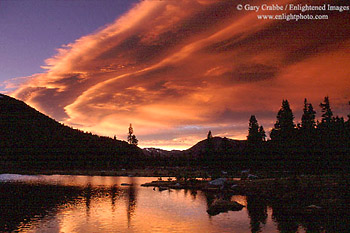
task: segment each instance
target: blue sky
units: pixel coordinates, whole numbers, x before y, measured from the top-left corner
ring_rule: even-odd
[[[87,35],[112,22],[122,14],[129,10],[138,1],[134,0],[48,0],[0,0],[0,82],[13,78],[27,76],[43,71],[40,66],[45,65],[45,60],[51,57],[57,53],[56,49],[65,44],[72,43],[77,39],[85,35]]]

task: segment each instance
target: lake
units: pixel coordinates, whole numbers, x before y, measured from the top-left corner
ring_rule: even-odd
[[[241,211],[231,211],[211,216],[205,211],[215,198],[214,194],[209,194],[199,191],[195,192],[188,190],[170,190],[160,191],[151,187],[143,187],[139,185],[158,179],[154,177],[123,177],[101,176],[53,175],[28,175],[0,174],[0,180],[1,198],[0,231],[33,232],[151,232],[233,232],[241,233],[250,232],[306,232],[308,226],[295,220],[280,216],[262,201],[253,197],[237,196],[229,197],[245,206]]]

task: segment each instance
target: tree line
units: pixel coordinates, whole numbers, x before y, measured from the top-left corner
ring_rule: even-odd
[[[330,103],[329,97],[327,95],[319,105],[322,114],[320,120],[316,120],[316,112],[311,103],[309,103],[305,97],[303,112],[300,123],[295,124],[293,111],[290,107],[288,100],[283,100],[282,105],[276,116],[276,122],[270,133],[270,140],[266,141],[266,135],[263,127],[259,125],[255,115],[250,116],[247,140],[248,157],[257,161],[264,159],[267,161],[282,161],[286,166],[293,167],[300,166],[304,168],[315,169],[319,168],[326,169],[345,169],[350,151],[350,113],[347,120],[342,117],[334,116]]]
[[[189,149],[172,156],[165,156],[155,153],[146,158],[149,164],[160,166],[186,166],[191,168],[200,167],[204,167],[208,170],[219,171],[234,171],[238,172],[244,169],[263,170],[269,172],[288,172],[317,173],[321,172],[328,173],[349,171],[350,139],[350,113],[347,120],[342,117],[334,116],[330,104],[329,97],[325,97],[320,106],[322,115],[319,121],[316,117],[316,112],[312,104],[305,99],[302,117],[300,123],[295,123],[295,118],[292,110],[290,107],[288,100],[283,100],[282,105],[277,113],[276,120],[273,128],[270,132],[266,132],[263,126],[259,124],[257,118],[253,114],[249,120],[249,124],[247,140],[235,140],[227,138],[214,137],[211,131],[208,132],[207,138]],[[267,134],[271,137],[267,141]]]
[[[300,123],[294,124],[294,115],[287,100],[282,100],[282,105],[276,116],[276,122],[270,133],[270,139],[266,140],[267,134],[254,115],[250,116],[247,140],[242,141],[225,138],[213,137],[212,132],[208,133],[207,139],[198,143],[188,150],[176,152],[144,154],[142,150],[136,146],[138,141],[130,124],[127,142],[95,135],[77,130],[61,124],[31,108],[24,103],[3,95],[0,101],[0,168],[6,169],[15,168],[40,168],[44,169],[55,168],[76,169],[129,167],[166,166],[172,167],[176,166],[203,167],[228,170],[238,170],[246,168],[251,168],[275,170],[300,170],[319,171],[349,169],[350,141],[350,113],[347,120],[342,117],[334,116],[328,96],[320,105],[322,115],[319,121],[316,120],[316,112],[312,105],[305,98],[303,113]]]
[[[294,123],[294,115],[290,107],[288,100],[283,100],[281,108],[278,112],[276,117],[277,119],[272,130],[271,130],[270,135],[271,141],[282,143],[292,143],[298,141],[309,141],[322,139],[323,143],[327,144],[334,143],[334,141],[345,141],[349,140],[350,132],[350,114],[348,115],[348,119],[346,122],[343,117],[334,116],[330,104],[329,98],[327,95],[320,104],[322,115],[321,121],[316,120],[316,112],[314,109],[312,104],[308,102],[306,98],[304,100],[303,114],[301,118],[301,122],[297,124]],[[248,143],[253,144],[260,143],[266,140],[266,134],[263,126],[259,126],[258,122],[254,114],[249,119],[249,126],[247,139]]]

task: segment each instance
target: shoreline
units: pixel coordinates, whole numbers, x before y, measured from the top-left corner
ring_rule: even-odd
[[[227,178],[241,178],[242,173],[240,171],[216,172],[212,172],[215,170],[209,170],[204,168],[194,169],[183,167],[154,167],[150,168],[121,169],[71,169],[67,170],[57,169],[30,169],[26,170],[22,169],[0,169],[0,174],[8,174],[31,175],[75,175],[98,176],[123,176],[146,177],[174,177],[179,176],[190,178],[202,178],[206,179]],[[252,173],[258,176],[258,180],[275,179],[284,179],[294,177],[316,178],[329,177],[336,177],[340,178],[349,177],[350,173],[339,172],[315,174],[310,173],[300,174],[287,171],[257,171]]]
[[[214,195],[214,200],[219,201],[220,205],[214,205],[209,206],[208,213],[214,208],[213,213],[217,214],[221,212],[226,212],[229,207],[235,203],[229,198],[235,195],[240,195],[255,199],[262,203],[267,203],[271,206],[277,206],[283,209],[284,213],[288,215],[309,216],[337,216],[349,213],[350,206],[349,197],[349,186],[350,188],[349,174],[346,176],[326,176],[320,177],[310,176],[282,178],[248,179],[243,179],[239,180],[220,178],[212,181],[191,179],[187,180],[166,181],[162,180],[158,180],[140,185],[146,187],[153,187],[153,191],[157,188],[159,191],[175,189],[182,189],[195,191],[199,190],[210,195]]]
[[[42,171],[36,170],[29,170],[25,171],[13,170],[2,170],[1,169],[0,174],[9,174],[30,175],[72,175],[93,176],[119,176],[152,177],[167,177],[167,175],[163,174],[159,175],[159,173],[155,172],[151,172],[146,170],[144,171],[138,169],[136,170],[40,170]]]
[[[229,207],[232,203],[229,199],[221,199],[224,197],[229,197],[233,195],[241,195],[253,197],[259,199],[260,201],[283,207],[287,214],[327,214],[336,215],[340,213],[348,213],[349,205],[350,173],[334,174],[310,175],[292,175],[285,177],[260,177],[252,179],[237,179],[238,176],[221,175],[221,178],[207,178],[191,176],[180,176],[175,172],[184,172],[183,168],[170,170],[157,168],[149,169],[92,170],[21,170],[0,170],[0,174],[41,175],[74,175],[97,176],[113,176],[154,177],[154,181],[140,185],[140,186],[157,188],[160,191],[175,189],[180,189],[197,191],[198,190],[214,195],[215,199],[225,201]],[[191,174],[199,174],[202,170],[196,170]],[[225,209],[227,206],[223,204],[222,208]],[[172,177],[168,180],[166,177]]]

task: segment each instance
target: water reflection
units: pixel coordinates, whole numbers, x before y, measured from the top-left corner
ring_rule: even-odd
[[[349,232],[350,227],[350,223],[347,214],[340,213],[336,216],[321,212],[319,213],[316,212],[304,213],[293,212],[293,206],[288,207],[280,205],[273,205],[272,210],[273,208],[272,218],[277,225],[278,232],[289,232],[294,233],[303,231],[308,232],[334,232],[338,233],[343,232]]]
[[[80,188],[51,185],[47,185],[30,184],[18,182],[12,183],[4,183],[0,182],[0,231],[13,231],[21,225],[23,229],[27,229],[27,223],[35,224],[35,223],[49,214],[53,215],[57,213],[59,206],[63,206],[74,202],[79,196],[81,192]]]
[[[85,201],[86,209],[87,216],[91,215],[90,214],[90,208],[92,193],[92,188],[90,183],[89,182],[86,188],[85,188],[83,192],[83,196]]]
[[[251,196],[247,196],[247,206],[248,214],[250,219],[251,231],[253,233],[257,232],[261,232],[261,227],[266,224],[267,218],[268,217],[267,210],[267,204],[265,199],[264,201],[264,199],[254,195],[249,195]]]
[[[132,181],[131,184],[127,190],[126,195],[127,193],[127,212],[128,228],[130,227],[131,219],[135,212],[137,200],[137,195],[136,190]]]
[[[297,232],[299,227],[299,226],[295,217],[296,216],[290,216],[290,214],[286,213],[286,212],[282,206],[278,205],[274,205],[273,208],[273,212],[272,216],[273,220],[277,223],[277,227],[280,232],[292,232],[290,233]]]
[[[111,186],[110,192],[111,200],[112,212],[115,212],[116,200],[120,198],[120,191],[117,186],[116,184],[115,184]]]
[[[257,232],[320,232],[325,231],[340,232],[342,220],[339,222],[331,223],[333,219],[320,216],[304,216],[292,215],[279,205],[272,205],[265,200],[255,196],[233,196],[229,194],[218,194],[187,190],[155,191],[151,188],[140,187],[140,184],[154,180],[155,178],[68,176],[5,176],[0,175],[0,232],[7,231],[30,232],[164,232],[236,232],[240,233]],[[206,211],[213,201],[218,198],[236,201],[246,206],[243,210],[235,212],[229,212],[210,217]]]

